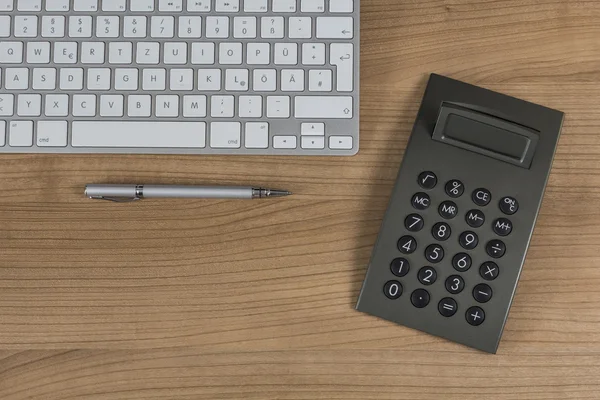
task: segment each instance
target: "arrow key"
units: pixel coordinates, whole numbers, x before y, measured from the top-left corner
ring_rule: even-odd
[[[325,141],[323,136],[315,137],[305,136],[301,138],[301,147],[304,149],[324,149],[324,143]]]
[[[302,123],[301,126],[301,135],[306,136],[323,136],[325,133],[325,127],[324,123]]]
[[[354,19],[351,17],[318,17],[317,22],[316,37],[322,39],[353,39],[353,31]]]

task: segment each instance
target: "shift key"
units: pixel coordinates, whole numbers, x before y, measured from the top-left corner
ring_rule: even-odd
[[[353,116],[353,98],[350,96],[297,96],[295,99],[295,118],[339,119],[351,119]]]

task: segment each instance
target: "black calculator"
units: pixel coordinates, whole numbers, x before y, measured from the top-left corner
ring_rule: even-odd
[[[491,353],[496,353],[516,288],[542,199],[560,133],[564,113],[438,75],[431,74],[371,258],[356,308],[360,311]]]

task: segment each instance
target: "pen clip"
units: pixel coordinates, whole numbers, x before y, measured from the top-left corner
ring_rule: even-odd
[[[121,203],[124,203],[133,202],[141,199],[138,197],[130,197],[132,198],[124,197],[116,197],[96,196],[90,196],[89,198],[91,199],[104,200]]]

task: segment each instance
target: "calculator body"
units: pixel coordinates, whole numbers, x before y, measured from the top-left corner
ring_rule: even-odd
[[[496,352],[509,311],[542,200],[563,121],[562,112],[514,98],[438,75],[431,74],[371,258],[357,305],[357,310],[488,352]]]

